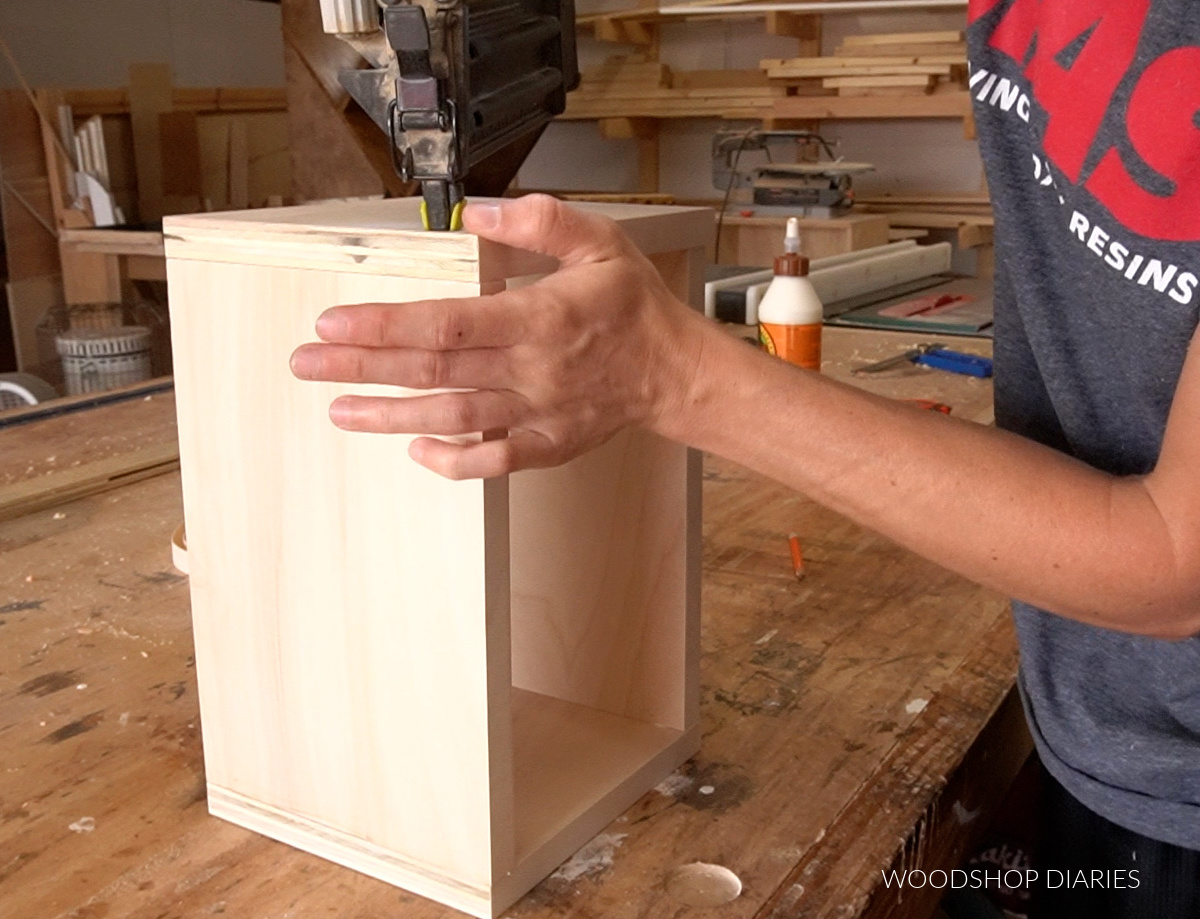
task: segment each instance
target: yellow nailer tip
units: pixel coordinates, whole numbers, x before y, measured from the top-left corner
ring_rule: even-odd
[[[454,231],[461,230],[463,226],[462,219],[462,214],[466,203],[465,199],[455,204],[452,210],[451,214],[449,230]],[[422,226],[426,231],[430,231],[427,203],[422,199],[420,207],[420,214]]]

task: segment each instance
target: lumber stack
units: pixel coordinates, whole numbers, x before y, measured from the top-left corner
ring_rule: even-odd
[[[956,230],[959,248],[971,248],[990,245],[993,239],[993,219],[990,201],[986,193],[925,193],[901,195],[856,196],[855,208],[865,213],[886,214],[892,227],[931,230]]]
[[[773,101],[785,95],[786,88],[772,85],[762,71],[704,71],[674,72],[661,63],[625,57],[617,57],[596,68],[583,72],[579,88],[569,95],[564,118],[575,119],[715,117],[734,119],[759,119],[769,115]]]
[[[790,93],[804,95],[885,96],[925,95],[964,90],[967,76],[965,43],[961,31],[940,31],[858,35],[845,37],[833,55],[825,56],[762,60],[761,65],[772,84],[789,87]]]
[[[909,194],[886,194],[870,196],[856,195],[856,205],[876,213],[917,212],[991,218],[992,210],[989,196],[985,193],[931,193]]]

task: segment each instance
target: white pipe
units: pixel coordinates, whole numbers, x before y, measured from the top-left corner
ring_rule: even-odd
[[[809,276],[823,301],[832,302],[949,270],[951,249],[949,242],[919,247],[914,240],[905,240],[870,248],[827,256],[811,261]],[[715,318],[717,294],[722,290],[747,284],[745,321],[747,325],[757,325],[757,306],[774,274],[772,269],[747,269],[744,273],[705,283],[704,313],[708,318]]]
[[[877,10],[892,10],[965,7],[968,0],[829,0],[825,2],[805,0],[787,2],[735,5],[692,5],[688,3],[659,6],[658,13],[666,15],[685,15],[753,13],[764,12],[831,13],[846,13]]]

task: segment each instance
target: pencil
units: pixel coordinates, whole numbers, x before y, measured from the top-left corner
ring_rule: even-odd
[[[795,579],[800,580],[804,577],[805,573],[803,559],[800,544],[797,533],[789,533],[788,540],[793,563]]]

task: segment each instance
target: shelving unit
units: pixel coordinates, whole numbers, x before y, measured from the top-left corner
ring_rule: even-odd
[[[662,121],[701,118],[760,121],[765,128],[814,128],[824,120],[934,118],[963,120],[965,137],[975,137],[970,98],[966,85],[966,54],[961,32],[932,32],[848,37],[832,56],[821,57],[822,16],[767,9],[753,3],[709,13],[700,10],[706,0],[700,0],[686,16],[666,12],[659,5],[580,16],[576,25],[600,41],[637,46],[637,56],[611,59],[600,67],[584,73],[580,88],[569,95],[564,121],[598,121],[603,137],[639,139],[639,192],[657,192],[659,127]],[[760,70],[672,72],[659,61],[663,25],[751,17],[763,17],[766,34],[797,39],[797,57],[764,60]]]

